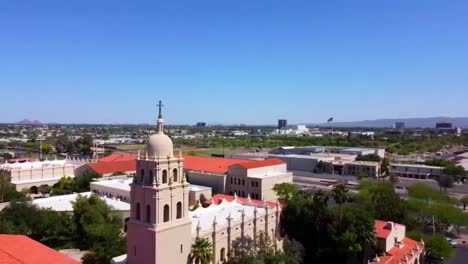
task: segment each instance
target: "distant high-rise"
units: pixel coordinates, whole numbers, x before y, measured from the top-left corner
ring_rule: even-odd
[[[206,123],[204,122],[197,122],[196,125],[198,127],[206,127]]]
[[[405,122],[395,122],[393,128],[396,129],[404,129],[405,127]]]
[[[287,120],[285,119],[279,119],[278,122],[278,129],[279,129],[287,127]]]
[[[440,123],[436,123],[436,128],[439,129],[448,129],[452,128],[452,123],[448,122],[438,122]]]

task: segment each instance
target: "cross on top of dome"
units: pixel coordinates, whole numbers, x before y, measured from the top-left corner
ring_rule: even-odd
[[[159,103],[157,105],[159,109],[159,113],[158,118],[162,118],[162,107],[165,105],[163,105],[161,100],[159,100]]]

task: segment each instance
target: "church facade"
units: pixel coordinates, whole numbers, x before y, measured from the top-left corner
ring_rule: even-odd
[[[175,156],[171,139],[163,131],[163,120],[160,107],[157,123],[157,132],[149,137],[146,148],[146,154],[138,156],[136,175],[131,185],[130,198],[131,210],[129,219],[127,223],[127,254],[113,259],[113,263],[141,264],[192,263],[191,252],[191,247],[196,238],[207,238],[213,244],[213,258],[212,263],[222,263],[227,257],[233,241],[239,238],[250,237],[255,241],[261,232],[268,234],[276,246],[279,241],[278,228],[281,208],[278,203],[266,203],[245,198],[240,199],[236,195],[229,200],[224,198],[216,200],[211,200],[210,206],[206,208],[200,206],[194,211],[189,211],[189,184],[186,179],[183,170],[184,158],[180,155]]]

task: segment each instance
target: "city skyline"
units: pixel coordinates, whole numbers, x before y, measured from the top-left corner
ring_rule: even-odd
[[[171,124],[192,124],[198,121],[227,124],[274,124],[278,118],[287,118],[289,123],[324,123],[332,115],[337,122],[377,119],[468,115],[463,107],[468,96],[466,73],[468,66],[467,37],[464,33],[468,20],[463,11],[468,7],[465,1],[454,1],[449,4],[436,1],[394,1],[390,3],[376,3],[372,1],[341,3],[327,1],[313,2],[299,1],[292,3],[266,1],[244,4],[214,1],[179,3],[140,2],[138,6],[112,1],[66,3],[59,1],[43,1],[36,3],[4,2],[0,4],[0,26],[3,36],[0,46],[0,84],[2,96],[1,122],[17,122],[25,118],[61,123],[153,123],[157,115],[157,100],[163,100]]]

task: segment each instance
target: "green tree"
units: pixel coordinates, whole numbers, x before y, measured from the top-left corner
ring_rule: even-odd
[[[117,214],[112,212],[105,202],[96,195],[92,195],[88,197],[79,196],[73,204],[73,220],[75,228],[75,236],[83,248],[90,248],[92,253],[97,259],[110,261],[111,257],[120,255],[125,253],[126,249],[126,242],[125,238],[122,234],[122,218]]]
[[[0,172],[0,203],[7,202],[15,200],[20,200],[25,199],[25,194],[21,192],[16,191],[16,189],[11,183],[11,179],[9,174]]]
[[[48,155],[51,151],[52,149],[50,145],[48,144],[42,144],[41,150],[44,155]]]
[[[335,185],[332,191],[332,196],[335,201],[339,206],[339,221],[341,224],[342,214],[342,210],[343,204],[345,204],[349,199],[348,194],[349,190],[347,190],[344,184],[337,184],[339,185]]]
[[[452,188],[454,183],[454,181],[453,176],[447,175],[441,175],[439,178],[438,182],[441,192],[444,188],[446,192],[448,188]]]
[[[417,183],[408,187],[408,195],[412,198],[424,200],[427,204],[431,201],[433,201],[441,203],[449,203],[450,201],[449,197],[445,194],[438,191],[434,189],[428,185],[423,183]]]
[[[388,157],[384,157],[386,158],[383,158],[380,167],[380,172],[382,176],[389,176],[390,174],[390,159]]]
[[[442,235],[434,235],[427,240],[425,244],[428,254],[437,258],[444,258],[444,259],[452,257],[454,254],[454,249]]]
[[[277,197],[281,200],[286,202],[287,201],[296,195],[298,191],[296,187],[293,184],[289,183],[283,183],[279,184],[275,184],[273,188],[273,189],[276,193]]]
[[[389,183],[384,183],[380,182],[373,185],[370,191],[370,200],[368,205],[374,214],[375,218],[380,220],[391,221],[399,223],[403,223],[406,217],[407,209],[405,204],[395,192],[393,184]]]
[[[191,255],[192,261],[196,264],[207,264],[211,263],[213,256],[213,247],[211,243],[208,239],[204,238],[196,238],[195,242],[192,245]]]
[[[75,183],[73,178],[69,177],[62,177],[57,183],[53,185],[53,188],[51,192],[51,195],[59,195],[70,194],[74,192],[75,187]]]

